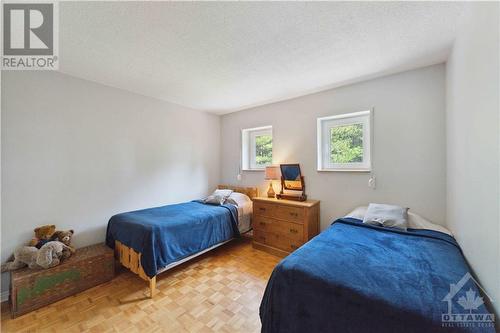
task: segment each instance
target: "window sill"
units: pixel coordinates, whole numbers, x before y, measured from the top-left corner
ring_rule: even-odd
[[[365,173],[369,173],[373,171],[370,169],[317,169],[318,172],[346,172]]]
[[[265,168],[255,168],[253,169],[242,169],[242,171],[265,171]]]

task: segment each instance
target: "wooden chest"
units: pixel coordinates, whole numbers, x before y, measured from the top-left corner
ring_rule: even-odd
[[[319,233],[319,201],[313,200],[309,200],[301,202],[268,198],[254,198],[253,211],[253,227],[254,231],[253,244],[254,248],[260,249],[281,256],[285,256],[296,249]]]
[[[26,268],[11,272],[11,290],[10,294],[11,312],[13,318],[42,307],[89,288],[110,280],[114,277],[115,270],[114,263],[114,251],[103,244],[96,244],[76,250],[76,253],[59,265],[49,269],[39,269],[33,270]]]

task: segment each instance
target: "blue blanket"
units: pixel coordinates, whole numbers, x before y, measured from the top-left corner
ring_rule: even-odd
[[[146,274],[150,277],[155,276],[160,269],[172,263],[197,253],[217,244],[235,237],[239,236],[237,210],[234,205],[227,205],[219,206],[204,204],[198,201],[189,202],[141,210],[114,215],[108,222],[106,241],[107,245],[114,249],[115,239],[141,253],[141,264]]]
[[[332,226],[283,260],[274,270],[267,286],[260,308],[263,333],[324,332],[470,332],[494,332],[493,325],[484,317],[485,321],[466,328],[460,323],[450,323],[448,314],[485,314],[487,310],[482,303],[478,289],[472,280],[467,278],[469,270],[459,247],[454,238],[443,233],[427,230],[412,230],[404,231],[362,224],[358,219],[338,219]],[[457,284],[458,293],[450,292],[450,284]]]

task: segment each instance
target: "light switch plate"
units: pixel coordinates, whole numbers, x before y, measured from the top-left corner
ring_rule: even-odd
[[[368,186],[373,189],[377,188],[376,187],[376,178],[377,177],[373,176],[369,178],[368,182]]]

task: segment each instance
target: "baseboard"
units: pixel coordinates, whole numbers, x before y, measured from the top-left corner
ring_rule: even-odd
[[[9,291],[3,291],[2,293],[1,291],[0,302],[4,302],[8,301],[9,297]]]

